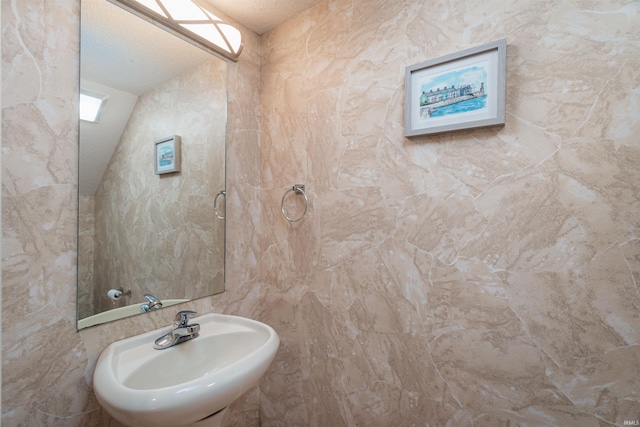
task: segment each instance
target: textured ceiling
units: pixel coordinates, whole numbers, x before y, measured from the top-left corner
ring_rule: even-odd
[[[288,20],[318,3],[323,0],[204,0],[215,8],[226,14],[239,22],[258,34],[262,34],[274,28],[279,24]]]
[[[209,59],[211,55],[126,11],[104,0],[81,0],[81,72],[84,79],[139,95],[147,92],[160,84]]]

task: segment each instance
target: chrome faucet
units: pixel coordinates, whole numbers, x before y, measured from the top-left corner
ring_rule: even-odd
[[[184,342],[198,337],[200,329],[200,324],[188,324],[189,320],[197,315],[197,312],[185,310],[177,313],[173,322],[173,329],[168,333],[155,340],[154,348],[160,350],[169,348]]]
[[[148,303],[142,304],[139,308],[144,312],[148,312],[152,310],[156,310],[162,308],[162,302],[152,295],[150,294],[144,294],[144,298],[148,299]]]

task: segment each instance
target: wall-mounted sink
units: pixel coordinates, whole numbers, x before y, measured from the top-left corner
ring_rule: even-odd
[[[94,388],[97,399],[109,414],[125,425],[140,427],[172,427],[193,425],[200,426],[218,425],[224,409],[237,398],[254,386],[270,365],[279,346],[279,337],[271,327],[256,321],[240,317],[216,314],[207,314],[192,320],[200,325],[199,337],[164,350],[155,350],[153,346],[156,339],[172,329],[167,327],[112,343],[102,353],[97,363],[94,375]]]

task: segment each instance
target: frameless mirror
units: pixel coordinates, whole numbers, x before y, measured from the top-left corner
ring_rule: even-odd
[[[103,104],[98,118],[85,116],[80,120],[79,141],[78,315],[78,329],[185,301],[224,291],[224,221],[216,213],[225,203],[215,197],[225,189],[226,62],[200,49],[105,0],[81,0],[81,23],[80,82],[82,99]]]

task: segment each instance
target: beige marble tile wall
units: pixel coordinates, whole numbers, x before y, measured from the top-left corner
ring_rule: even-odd
[[[143,295],[148,292],[161,299],[178,298],[191,298],[219,293],[224,289],[224,222],[215,218],[213,202],[218,191],[224,189],[225,135],[227,94],[225,61],[213,58],[194,69],[165,83],[140,97],[96,192],[95,203],[96,232],[95,283],[94,307],[98,313],[114,308],[114,302],[107,297],[108,290],[121,287],[132,292],[131,299],[123,298],[115,304],[121,305],[144,300]],[[181,171],[177,173],[154,175],[154,141],[178,134],[181,138]]]
[[[78,280],[78,289],[77,293],[78,305],[78,314],[79,318],[84,318],[95,314],[94,303],[95,286],[94,277],[95,241],[95,196],[79,196],[78,211],[78,245],[77,250],[78,264],[77,268]]]
[[[640,215],[640,3],[636,1],[432,1],[328,0],[263,37],[263,68],[261,74],[263,209],[261,276],[268,291],[262,303],[271,307],[263,318],[278,329],[283,345],[261,389],[261,425],[368,426],[410,425],[455,426],[602,426],[640,420]],[[505,37],[508,41],[507,121],[503,129],[481,130],[410,140],[403,138],[404,67]],[[291,225],[280,216],[280,198],[288,186],[305,183],[311,200],[310,211],[302,223]]]
[[[112,341],[170,324],[175,311],[166,310],[76,332],[77,129],[79,0],[2,0],[2,387],[2,426],[118,426],[101,408],[91,392],[92,372],[100,352]],[[260,49],[258,36],[243,28],[245,47],[239,63],[228,65],[229,100],[227,136],[228,148],[227,188],[230,195],[227,205],[227,232],[235,238],[227,244],[227,292],[217,297],[199,299],[181,307],[203,312],[220,311],[255,317],[263,294],[256,284],[259,243],[257,233],[260,208],[255,202],[259,177],[259,106],[255,101],[259,96]],[[256,388],[233,406],[227,425],[258,425],[258,393]]]
[[[250,33],[239,65],[230,67],[228,200],[227,293],[186,304],[191,309],[255,316],[274,325],[282,338],[281,350],[262,386],[237,405],[228,425],[387,425],[391,424],[442,425],[610,425],[640,418],[637,394],[640,362],[637,279],[640,271],[637,237],[638,169],[638,2],[579,3],[575,2],[380,2],[329,1],[274,31],[264,39],[264,69],[260,72],[259,39]],[[76,120],[78,3],[66,0],[2,0],[3,392],[3,425],[115,425],[100,409],[91,393],[91,374],[98,355],[107,342],[169,323],[171,313],[159,312],[75,333]],[[509,39],[507,127],[410,141],[402,138],[403,66],[505,36]],[[311,200],[309,215],[296,227],[283,222],[278,209],[285,187],[300,182],[307,184]],[[255,103],[261,89],[262,108]]]

